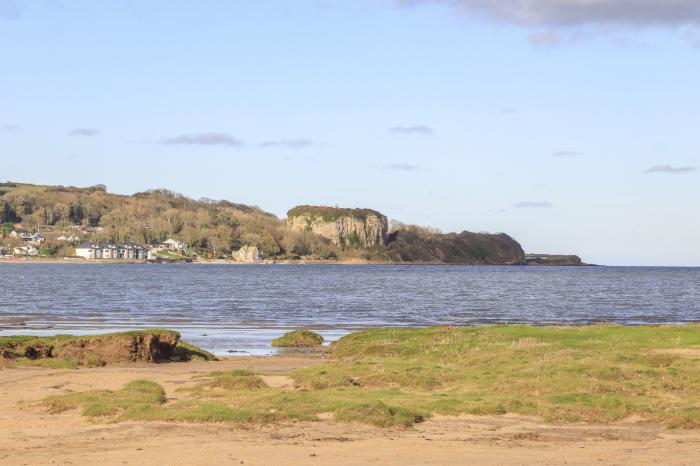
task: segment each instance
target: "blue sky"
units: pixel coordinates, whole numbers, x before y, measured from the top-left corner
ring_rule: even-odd
[[[504,231],[518,240],[528,252],[575,253],[593,263],[638,265],[700,265],[700,85],[700,8],[694,1],[630,0],[432,0],[158,1],[0,0],[0,180],[84,186],[104,182],[111,192],[131,193],[162,186],[188,195],[254,204],[282,216],[292,206],[304,203],[376,208],[391,218],[450,231]]]

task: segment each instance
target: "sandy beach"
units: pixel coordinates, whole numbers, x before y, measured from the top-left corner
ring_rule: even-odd
[[[318,421],[242,427],[220,424],[143,422],[101,423],[85,418],[76,410],[52,415],[32,403],[48,396],[95,389],[116,389],[133,380],[146,378],[162,384],[170,402],[184,396],[175,389],[197,383],[195,377],[216,370],[247,368],[263,374],[267,385],[295,389],[283,372],[322,363],[324,358],[307,356],[227,357],[217,362],[121,365],[73,370],[16,367],[0,369],[0,464],[16,465],[71,464],[98,464],[113,465],[153,463],[173,465],[243,464],[250,465],[327,465],[380,464],[384,465],[543,464],[646,464],[687,465],[700,463],[700,432],[696,430],[670,430],[633,419],[609,425],[572,424],[546,424],[537,419],[513,415],[436,417],[408,429],[382,429],[359,424],[339,423],[329,419]]]

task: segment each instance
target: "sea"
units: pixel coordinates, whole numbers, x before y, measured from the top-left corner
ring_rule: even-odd
[[[180,331],[182,338],[219,355],[272,355],[271,340],[292,329],[305,328],[320,332],[329,343],[355,330],[378,327],[417,327],[437,325],[467,326],[493,324],[575,325],[606,322],[625,325],[678,324],[700,321],[700,268],[652,267],[569,267],[417,265],[332,265],[74,264],[0,263],[0,336],[18,335],[89,334],[157,327]]]

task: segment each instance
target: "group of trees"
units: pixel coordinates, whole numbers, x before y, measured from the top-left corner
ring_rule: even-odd
[[[79,225],[87,227],[91,240],[151,244],[173,237],[186,242],[201,257],[222,257],[247,245],[256,246],[267,258],[290,259],[296,258],[331,259],[356,258],[396,262],[491,263],[524,263],[525,257],[519,244],[506,234],[456,233],[443,234],[437,230],[401,224],[394,220],[387,244],[364,249],[359,243],[338,247],[325,238],[307,230],[298,231],[288,228],[285,221],[256,207],[208,199],[194,200],[168,190],[153,190],[129,196],[110,194],[100,185],[89,188],[55,187],[0,183],[0,225],[4,225],[0,231],[4,245],[15,223],[21,222],[27,228],[50,226],[59,231],[68,231],[70,226]],[[322,218],[332,221],[340,215],[365,216],[378,213],[370,210],[322,208],[313,208]],[[42,246],[48,254],[68,254],[70,245],[49,241]],[[87,240],[84,230],[77,234]],[[309,205],[296,208],[309,210]]]
[[[310,257],[324,259],[337,257],[339,252],[328,240],[309,232],[294,232],[286,228],[286,223],[275,216],[258,208],[224,201],[194,200],[168,190],[153,190],[129,196],[110,194],[102,187],[82,188],[0,184],[0,223],[14,224],[20,222],[28,228],[52,227],[63,231],[74,225],[101,229],[93,233],[92,239],[119,242],[131,241],[143,244],[153,244],[171,237],[183,240],[202,257],[219,257],[229,254],[245,245],[255,245],[266,257],[281,258]]]

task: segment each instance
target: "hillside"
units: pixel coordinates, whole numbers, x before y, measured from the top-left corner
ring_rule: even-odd
[[[521,265],[526,263],[524,251],[518,243],[506,234],[491,234],[466,232],[445,234],[432,232],[426,229],[416,227],[404,226],[392,233],[389,238],[385,257],[392,262],[431,262],[481,265],[483,264]]]
[[[119,242],[131,241],[142,244],[150,244],[163,241],[171,237],[183,240],[202,257],[219,257],[248,244],[256,245],[266,257],[274,257],[290,253],[330,255],[331,249],[322,247],[324,242],[303,233],[291,234],[277,217],[258,208],[229,202],[204,199],[195,200],[167,190],[153,190],[128,196],[108,193],[103,186],[82,188],[5,183],[0,186],[0,223],[22,223],[25,228],[35,228],[63,231],[74,225],[88,226],[92,239]]]
[[[18,224],[29,230],[40,230],[47,238],[42,254],[59,256],[72,255],[67,244],[54,241],[59,235],[79,232],[80,240],[126,242],[150,245],[172,238],[184,241],[199,257],[210,258],[226,257],[244,246],[255,246],[268,259],[355,259],[392,262],[424,262],[482,264],[524,264],[524,256],[519,244],[504,234],[492,235],[463,232],[459,234],[440,234],[424,228],[401,226],[389,235],[386,217],[371,209],[340,209],[328,207],[302,206],[291,209],[287,222],[259,208],[230,202],[205,199],[195,200],[171,191],[159,189],[128,195],[111,194],[101,185],[84,188],[9,183],[0,183],[0,217],[2,245],[10,246],[9,232]]]

